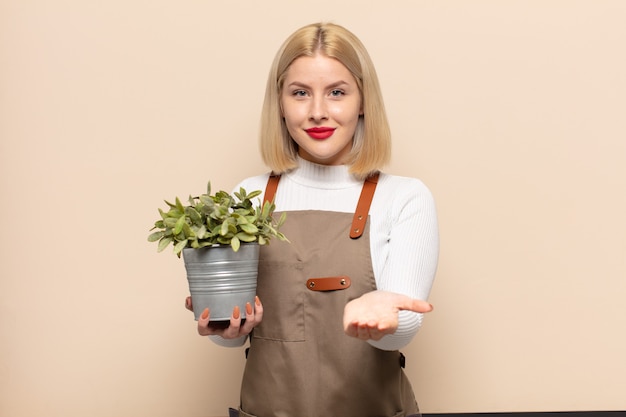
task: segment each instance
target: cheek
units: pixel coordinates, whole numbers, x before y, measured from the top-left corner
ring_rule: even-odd
[[[294,136],[298,130],[301,123],[297,117],[296,118],[292,110],[293,109],[284,109],[282,115],[284,124],[291,136]]]
[[[287,111],[288,112],[283,111],[283,118],[285,123],[288,127],[294,125],[295,121],[292,113]]]
[[[355,105],[343,106],[336,106],[330,109],[329,110],[330,114],[335,118],[342,121],[349,122],[353,120],[358,119],[362,112],[359,104]]]
[[[285,116],[285,108],[284,101],[282,97],[282,95],[280,101],[279,99],[279,104],[280,116],[284,118]]]
[[[282,108],[282,115],[287,125],[293,125],[301,123],[306,118],[306,114],[301,109],[296,106],[287,106]]]

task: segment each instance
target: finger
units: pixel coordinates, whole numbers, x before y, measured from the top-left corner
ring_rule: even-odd
[[[246,335],[250,333],[256,325],[258,325],[262,320],[263,313],[263,309],[258,296],[255,299],[255,305],[253,310],[252,306],[248,303],[246,306],[246,321],[241,327],[240,331],[240,335]]]
[[[192,300],[190,296],[187,296],[185,300],[185,308],[191,311],[193,311]]]
[[[344,325],[344,331],[348,336],[353,337],[357,337],[358,333],[358,323],[352,322]]]
[[[259,297],[257,295],[255,298],[255,310],[254,312],[256,320],[256,324],[260,323],[262,321],[263,315],[263,307]]]
[[[227,339],[238,338],[241,325],[241,314],[239,306],[234,306],[233,313],[230,319],[230,324],[228,328],[224,332],[222,336]]]
[[[256,318],[255,313],[249,301],[246,305],[246,315],[244,324],[241,325],[239,332],[240,335],[247,335],[254,327]]]
[[[391,329],[389,325],[382,322],[377,323],[371,319],[370,321],[363,325],[359,325],[359,338],[365,340],[380,340],[384,336],[389,333],[393,333],[394,330]]]
[[[355,337],[361,340],[379,340],[383,337],[388,334],[394,333],[395,329],[394,327],[385,322],[375,323],[377,322],[371,320],[367,322],[353,322],[346,326],[344,330],[347,335],[350,336]]]
[[[403,297],[398,307],[399,310],[405,310],[412,311],[418,313],[427,313],[433,310],[433,305],[425,301],[408,297]]]
[[[375,332],[380,334],[381,336],[386,334],[393,333],[394,333],[397,328],[397,324],[395,324],[395,325],[387,320],[381,320],[374,329]],[[379,339],[374,339],[377,340]]]
[[[199,317],[197,325],[198,333],[203,336],[210,334],[209,328],[208,327],[210,319],[210,312],[209,308],[205,308]]]
[[[370,328],[367,323],[359,323],[357,327],[357,337],[362,340],[368,340],[370,337]]]
[[[386,335],[386,333],[382,332],[377,329],[370,329],[369,339],[376,341],[377,341],[383,338],[382,337]]]

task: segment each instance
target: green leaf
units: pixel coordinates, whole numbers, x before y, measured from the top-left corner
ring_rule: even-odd
[[[183,224],[182,231],[183,235],[187,238],[195,238],[196,236],[196,235],[191,228],[185,221]]]
[[[191,207],[186,207],[185,210],[185,214],[188,216],[192,223],[196,224],[200,224],[202,223],[202,219],[201,215],[197,212],[195,208]]]
[[[235,191],[234,194],[237,199],[241,201],[245,199],[246,195],[246,192],[244,188],[242,187],[241,186],[239,192]]]
[[[177,243],[174,247],[174,253],[178,255],[178,253],[179,255],[182,251],[186,246],[188,242],[188,240],[186,239]]]
[[[171,229],[175,227],[177,220],[178,219],[172,218],[165,218],[167,219],[163,220],[165,228],[169,228]]]
[[[231,245],[232,249],[236,252],[239,250],[240,246],[240,240],[236,237],[238,236],[234,236],[231,241]]]
[[[257,240],[257,237],[254,235],[249,234],[242,232],[240,232],[235,235],[235,238],[237,238],[241,241],[246,242],[253,242]]]
[[[263,219],[267,218],[272,210],[272,206],[273,204],[267,201],[262,205],[261,218]]]
[[[251,200],[256,197],[261,195],[262,192],[259,189],[248,194],[247,198]]]
[[[186,220],[184,216],[181,216],[176,222],[174,228],[174,234],[177,235],[181,232],[184,224],[185,224],[185,220]]]
[[[276,225],[277,228],[281,227],[285,222],[286,221],[287,213],[285,212],[283,212],[280,217],[279,220]]]
[[[206,195],[201,195],[199,198],[200,202],[205,205],[207,206],[211,206],[215,203],[214,202],[210,196]]]
[[[166,213],[165,214],[167,218],[179,218],[182,214],[183,216],[183,212],[180,211],[176,208],[172,208]]]
[[[162,231],[158,231],[153,233],[148,236],[148,241],[151,242],[155,242],[159,240],[164,236],[164,232]]]
[[[157,252],[161,252],[162,251],[171,243],[172,243],[173,239],[169,237],[164,237],[166,238],[163,238],[159,241],[158,246]]]
[[[218,236],[220,235],[221,227],[223,226],[219,225],[217,225],[212,228],[214,229],[211,229],[211,234],[214,236]]]
[[[239,225],[241,230],[248,234],[253,234],[258,233],[259,229],[253,224],[243,224]]]
[[[198,239],[203,239],[206,237],[207,233],[207,231],[206,226],[203,225],[199,227],[195,233]]]
[[[176,208],[179,212],[184,213],[184,207],[181,202],[179,198],[177,196],[176,198]]]
[[[225,222],[223,223],[222,223],[219,234],[222,236],[228,235],[229,223]]]

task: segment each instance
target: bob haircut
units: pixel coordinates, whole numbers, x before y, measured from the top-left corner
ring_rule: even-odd
[[[355,79],[361,95],[363,114],[359,119],[353,139],[352,149],[348,157],[349,171],[361,180],[376,172],[389,161],[391,150],[391,135],[378,80],[373,63],[361,41],[353,34],[343,27],[328,23],[317,23],[303,27],[295,32],[283,43],[274,60],[269,74],[261,117],[260,147],[263,160],[275,173],[281,173],[297,167],[298,144],[291,139],[281,112],[281,94],[286,73],[293,61],[302,56],[313,56],[318,53],[337,60],[349,70]]]

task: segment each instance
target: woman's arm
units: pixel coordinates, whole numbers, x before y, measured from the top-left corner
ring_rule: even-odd
[[[388,215],[384,224],[375,233],[387,233],[386,239],[382,240],[386,250],[373,249],[372,257],[383,254],[383,259],[376,259],[379,264],[376,280],[378,290],[401,294],[412,298],[426,301],[428,299],[436,272],[439,252],[439,243],[438,226],[435,203],[431,193],[421,181],[411,179],[394,177],[400,182],[389,190],[385,190],[378,196],[384,198],[383,205],[387,205]],[[422,324],[423,314],[403,310],[398,312],[398,326],[394,334],[386,335],[381,339],[368,341],[372,346],[385,350],[395,350],[406,346],[413,338]]]

